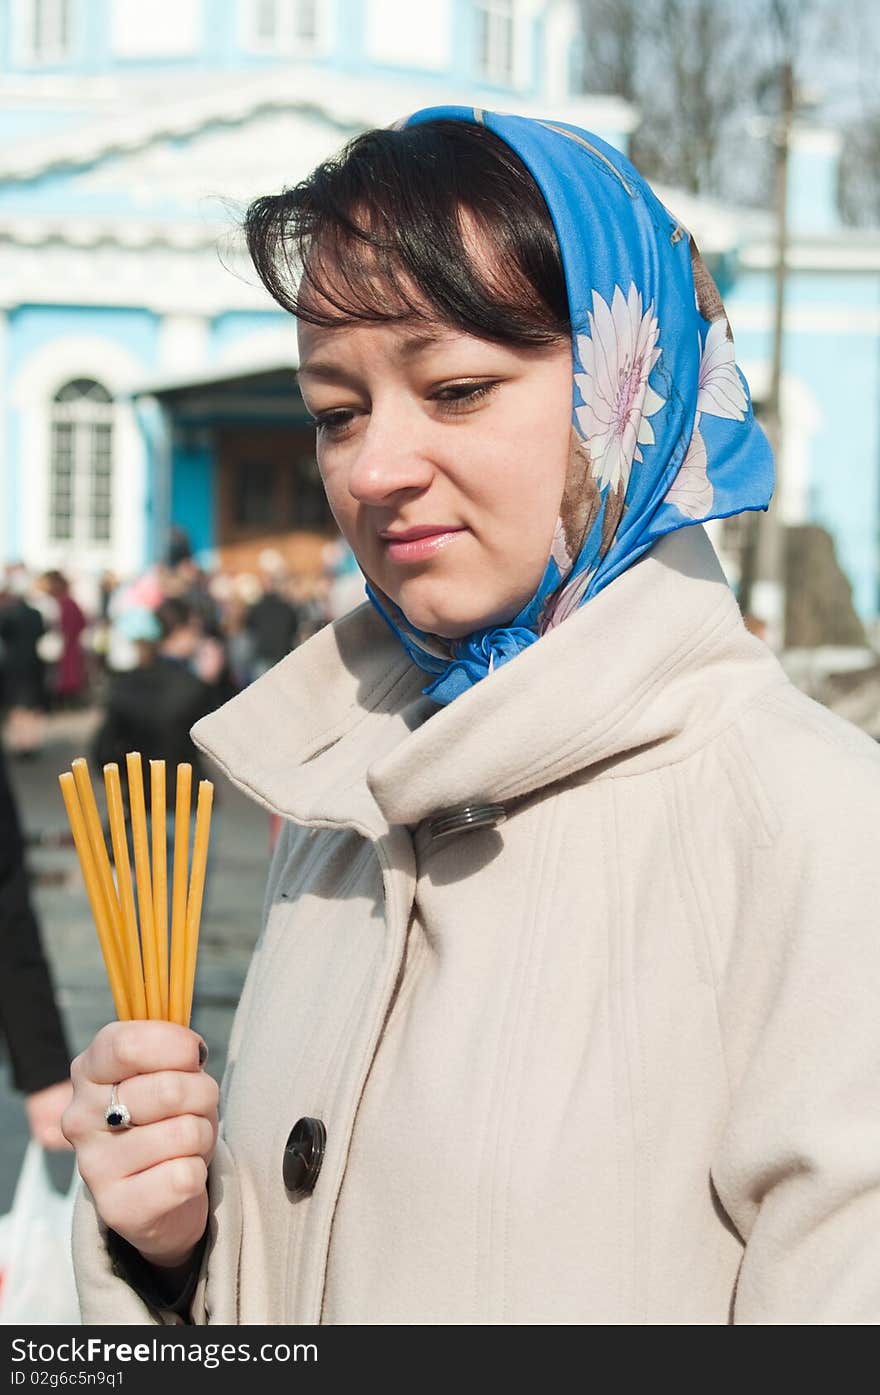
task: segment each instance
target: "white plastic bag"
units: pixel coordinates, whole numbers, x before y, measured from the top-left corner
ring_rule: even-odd
[[[44,1151],[38,1143],[29,1141],[10,1211],[0,1219],[0,1325],[28,1325],[81,1324],[81,1318],[75,1285],[71,1252],[72,1211],[78,1180],[76,1168],[67,1193],[56,1191],[49,1174]]]

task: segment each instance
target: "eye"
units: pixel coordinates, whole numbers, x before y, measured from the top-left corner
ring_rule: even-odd
[[[314,418],[317,431],[321,435],[333,437],[342,436],[353,420],[353,411],[345,409],[338,409],[321,414],[317,414]]]
[[[483,399],[500,386],[499,380],[476,381],[447,384],[433,393],[433,398],[439,405],[442,411],[450,413],[463,412]]]

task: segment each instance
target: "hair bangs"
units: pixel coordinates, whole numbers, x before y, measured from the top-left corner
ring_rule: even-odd
[[[247,246],[261,281],[279,305],[306,322],[328,327],[347,322],[442,321],[480,338],[525,345],[549,344],[571,333],[561,256],[550,216],[536,183],[515,154],[492,132],[457,121],[439,121],[401,130],[368,130],[292,189],[253,201],[245,217]]]

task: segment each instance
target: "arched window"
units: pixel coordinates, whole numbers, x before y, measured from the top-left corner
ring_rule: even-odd
[[[51,425],[50,498],[50,537],[52,541],[70,541],[80,543],[110,543],[111,537],[113,472],[112,467],[113,435],[113,406],[110,394],[100,383],[89,379],[77,379],[66,384],[57,392],[52,404]]]

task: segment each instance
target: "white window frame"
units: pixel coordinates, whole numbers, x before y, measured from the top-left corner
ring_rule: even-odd
[[[516,0],[478,0],[474,7],[475,30],[476,70],[480,79],[488,83],[509,86],[514,85],[517,71],[517,11]]]
[[[104,384],[94,379],[84,378],[66,382],[58,389],[51,403],[48,517],[47,530],[50,543],[94,550],[111,550],[113,545],[114,481],[114,403]],[[59,455],[57,446],[59,426],[69,430],[70,444],[69,532],[59,532],[56,508]],[[76,397],[61,398],[60,394],[77,383],[97,388],[102,396],[93,396],[87,391]],[[99,440],[109,442],[107,469],[101,469],[103,452],[98,449]],[[97,509],[99,494],[106,493],[106,508]],[[106,519],[106,536],[99,526],[99,518]],[[106,475],[106,492],[99,487],[99,480]]]
[[[52,66],[67,61],[73,54],[75,0],[14,0],[13,18],[14,30],[14,52],[18,63],[27,66]]]
[[[145,565],[148,559],[149,501],[151,496],[150,453],[130,398],[131,389],[142,380],[153,365],[126,349],[120,341],[95,335],[58,333],[33,352],[13,372],[7,391],[7,407],[18,418],[20,460],[29,462],[20,495],[20,525],[17,542],[18,553],[27,565],[42,570],[53,567],[83,573],[110,566],[124,576]],[[56,393],[64,383],[85,377],[101,383],[114,397],[113,446],[114,475],[112,545],[77,546],[51,542],[49,537],[50,499],[51,407]]]
[[[328,0],[245,0],[244,45],[248,51],[287,57],[310,56],[325,49],[328,44]],[[261,12],[273,10],[275,18],[274,32],[268,35],[260,32]],[[300,32],[301,21],[308,15],[313,15],[312,31],[304,35]]]

